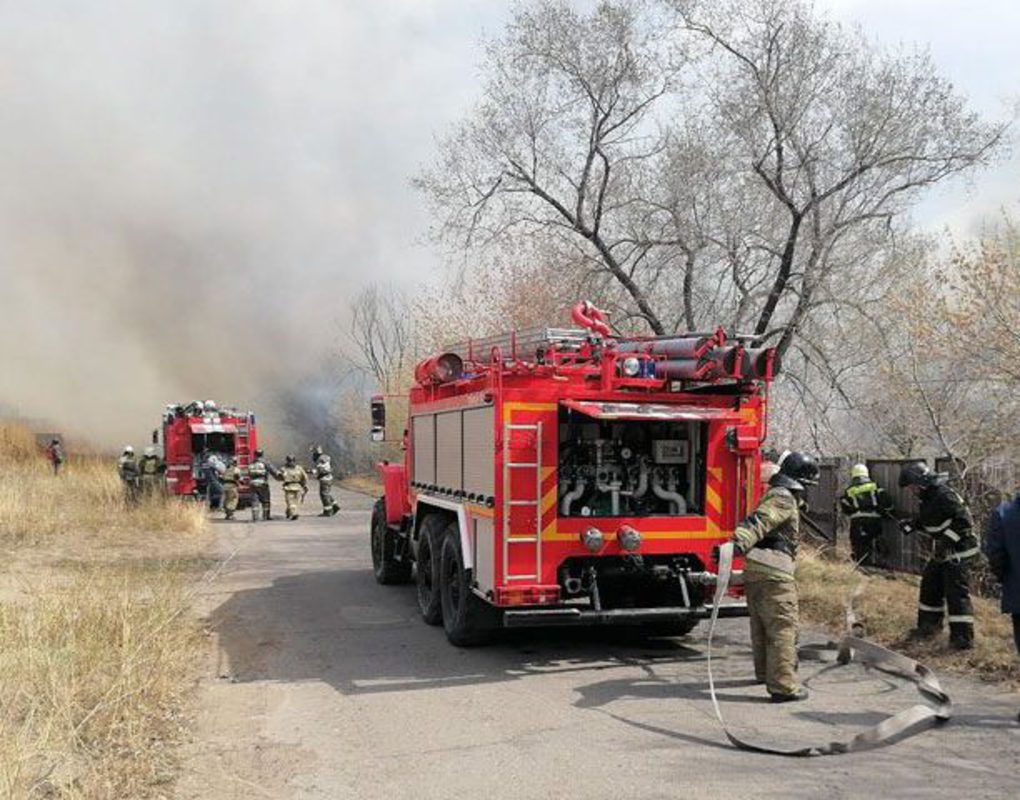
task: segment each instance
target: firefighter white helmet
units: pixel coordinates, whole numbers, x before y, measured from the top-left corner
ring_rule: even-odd
[[[133,455],[134,454],[134,450],[132,446],[130,445],[125,445],[123,449],[123,454],[129,454]]]
[[[217,411],[217,405],[215,401],[211,400],[206,400],[204,406],[206,411]]]
[[[150,457],[154,456],[156,452],[154,447],[149,446],[145,448],[144,453],[145,456]]]
[[[870,477],[869,470],[865,464],[858,463],[851,467],[850,474],[851,479],[859,479],[868,480]]]

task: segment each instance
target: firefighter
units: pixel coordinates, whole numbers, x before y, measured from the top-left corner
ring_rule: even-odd
[[[204,451],[201,463],[201,472],[204,480],[206,497],[211,510],[216,510],[221,507],[223,495],[223,486],[220,480],[220,476],[225,467],[223,463],[215,454]]]
[[[850,471],[851,482],[844,491],[839,501],[840,511],[850,519],[850,540],[853,560],[857,563],[868,566],[874,565],[878,540],[882,532],[882,516],[890,516],[893,504],[888,493],[871,480],[867,466],[863,464],[855,464]]]
[[[59,439],[53,438],[46,449],[47,458],[50,462],[55,476],[59,474],[60,469],[64,461],[64,454]]]
[[[139,468],[142,496],[146,498],[152,498],[162,494],[163,484],[163,478],[166,468],[162,458],[157,455],[154,447],[150,446],[145,448],[143,457],[139,463]]]
[[[932,472],[923,461],[905,464],[901,471],[898,484],[917,494],[920,504],[916,522],[901,524],[905,534],[918,529],[932,537],[934,543],[933,552],[923,570],[919,594],[917,625],[910,633],[909,639],[930,638],[941,630],[944,616],[948,616],[950,648],[962,650],[970,649],[973,644],[973,614],[969,585],[969,571],[980,550],[973,528],[972,516],[962,497],[947,484],[946,476]]]
[[[307,475],[304,469],[296,463],[296,458],[292,455],[286,455],[285,466],[276,477],[283,482],[283,486],[286,505],[286,516],[288,520],[298,520],[298,505],[307,492]]]
[[[311,451],[313,460],[313,475],[319,482],[319,491],[322,508],[321,516],[333,516],[340,510],[340,506],[335,500],[332,493],[333,475],[330,456],[324,453],[320,447],[316,445]]]
[[[241,472],[236,463],[236,458],[229,457],[220,477],[223,489],[223,507],[226,520],[232,520],[237,509],[239,500],[239,488],[242,476]]]
[[[118,461],[118,474],[124,486],[125,498],[128,505],[133,505],[137,503],[139,495],[139,468],[135,457],[134,448],[126,444]]]
[[[807,699],[808,691],[800,685],[797,674],[798,597],[794,574],[799,538],[800,510],[805,507],[803,496],[806,485],[818,484],[819,469],[814,459],[802,453],[786,451],[778,460],[778,469],[769,480],[769,486],[755,510],[736,527],[733,539],[735,550],[745,556],[744,582],[749,612],[755,674],[757,681],[765,684],[772,702],[779,703]]]
[[[258,521],[258,509],[261,508],[262,519],[271,520],[271,493],[268,479],[270,475],[276,476],[278,474],[276,469],[264,459],[264,450],[256,449],[254,454],[255,458],[249,465],[247,471],[251,488],[255,496],[253,500],[253,521]]]

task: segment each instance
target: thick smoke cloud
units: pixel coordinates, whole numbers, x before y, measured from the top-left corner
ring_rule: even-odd
[[[413,243],[426,224],[406,178],[429,155],[432,133],[458,112],[473,91],[470,66],[478,59],[472,43],[505,9],[485,1],[367,0],[292,3],[281,0],[93,2],[0,3],[0,342],[0,408],[47,420],[105,444],[141,440],[166,402],[210,397],[260,407],[305,375],[333,345],[347,295],[368,279],[410,280],[434,268],[432,254]]]

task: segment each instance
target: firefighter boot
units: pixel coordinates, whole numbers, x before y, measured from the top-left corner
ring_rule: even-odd
[[[770,703],[781,703],[801,701],[809,698],[809,691],[805,688],[801,687],[798,691],[792,694],[770,694]]]

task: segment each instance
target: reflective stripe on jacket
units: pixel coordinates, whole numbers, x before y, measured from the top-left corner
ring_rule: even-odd
[[[922,489],[916,527],[933,538],[935,542],[935,558],[942,560],[964,560],[975,557],[980,551],[978,540],[973,531],[973,520],[970,512],[963,499],[958,493],[942,481]]]
[[[887,492],[871,480],[856,483],[852,483],[844,492],[839,501],[841,512],[852,520],[859,519],[876,519],[891,511],[892,502]]]

